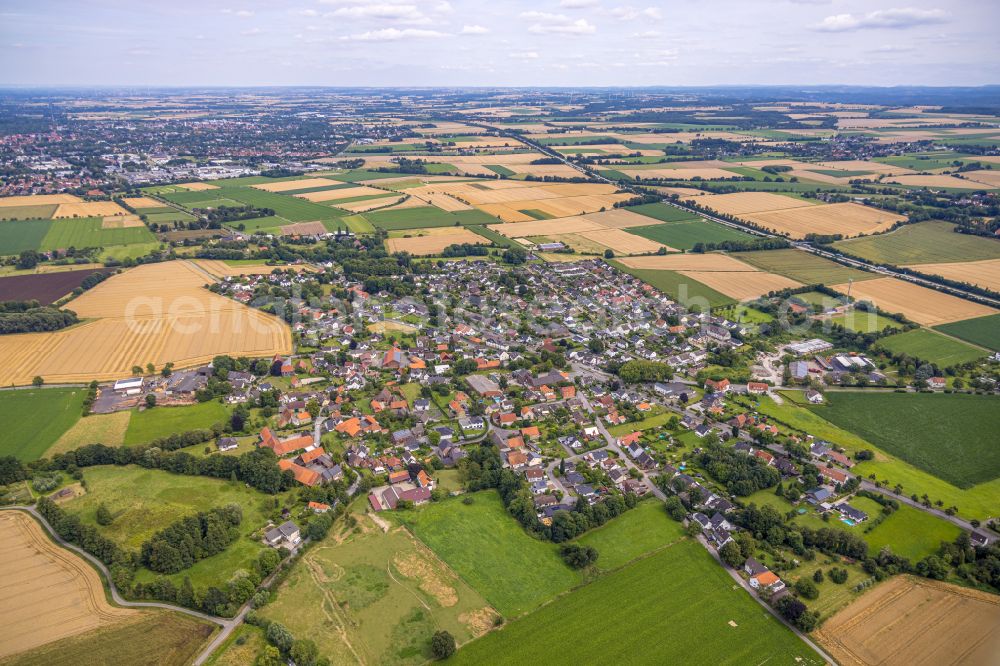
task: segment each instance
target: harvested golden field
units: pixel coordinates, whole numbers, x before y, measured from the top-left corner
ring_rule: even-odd
[[[130,214],[126,215],[116,215],[102,218],[102,229],[127,228],[145,227],[145,224],[138,215]]]
[[[469,210],[473,207],[465,203],[444,192],[439,191],[434,184],[420,187],[407,189],[406,193],[411,195],[411,199],[416,201],[418,205],[424,202],[428,203],[448,212],[464,210]]]
[[[622,229],[655,225],[661,223],[657,219],[649,217],[621,208],[580,216],[581,219],[597,223],[605,227],[613,229]]]
[[[526,164],[515,164],[508,167],[515,171],[516,173],[541,177],[548,176],[564,177],[569,178],[579,175],[579,172],[572,167],[564,163],[554,164],[539,164],[537,165],[528,163]]]
[[[953,280],[973,284],[996,291],[1000,291],[1000,258],[976,261],[953,263],[939,263],[912,265],[906,267],[928,274],[937,275]]]
[[[825,235],[841,234],[845,238],[876,233],[887,230],[895,223],[905,220],[905,216],[854,203],[839,203],[800,207],[791,209],[741,215],[743,218],[778,233],[787,235],[792,238],[801,238],[810,233]]]
[[[611,249],[618,255],[644,254],[656,252],[662,247],[675,251],[675,249],[649,239],[629,233],[618,228],[611,228],[602,230],[579,232],[578,235]]]
[[[815,205],[811,202],[783,195],[764,192],[741,192],[732,194],[710,195],[705,195],[698,198],[697,204],[714,210],[720,213],[737,216],[754,213],[791,209]]]
[[[84,319],[93,320],[56,332],[19,334],[0,337],[0,384],[28,384],[36,374],[53,383],[116,379],[130,374],[132,366],[153,363],[158,367],[168,362],[184,367],[205,363],[218,354],[264,357],[291,352],[292,344],[289,327],[279,319],[208,291],[203,286],[210,280],[205,272],[190,262],[174,261],[140,266],[112,277],[72,301],[72,308]]]
[[[877,586],[828,620],[812,636],[843,666],[863,666],[874,664],[889,666],[944,666],[961,664],[965,666],[984,666],[996,664],[1000,649],[1000,598],[983,592],[911,576],[898,576]]]
[[[92,414],[80,419],[67,431],[45,452],[44,456],[48,457],[58,453],[62,453],[95,443],[99,443],[109,446],[119,446],[124,444],[124,440],[132,412],[127,410],[105,414]]]
[[[323,223],[318,222],[302,222],[281,226],[281,234],[290,236],[299,235],[321,235],[327,233],[327,230]]]
[[[300,179],[258,184],[250,186],[256,189],[274,193],[286,192],[286,191],[310,188],[342,185],[342,182],[321,177],[311,178],[302,178]]]
[[[137,197],[124,197],[122,200],[129,206],[136,209],[147,208],[154,208],[163,207],[166,205],[147,196],[141,196]]]
[[[63,638],[105,626],[137,620],[143,614],[134,610],[112,607],[106,600],[102,582],[96,571],[78,556],[54,544],[34,519],[20,511],[2,511],[0,515],[0,621],[4,629],[0,636],[0,658],[14,655]]]
[[[975,190],[988,189],[992,186],[983,183],[969,179],[964,179],[949,175],[910,175],[894,176],[890,178],[884,179],[884,182],[921,187],[934,188],[954,188]]]
[[[759,272],[758,269],[727,254],[713,253],[700,254],[696,253],[680,254],[622,259],[621,263],[632,268],[643,269],[682,271],[738,272]]]
[[[404,197],[402,194],[397,196],[389,196],[350,203],[333,204],[338,208],[354,213],[361,213],[389,207],[403,201]]]
[[[820,162],[815,165],[823,168],[838,169],[849,171],[868,171],[885,175],[902,175],[915,173],[911,169],[872,161],[862,160],[841,160],[835,161]]]
[[[45,205],[75,203],[83,201],[79,197],[69,194],[49,194],[47,195],[29,195],[4,197],[0,198],[0,207],[22,206]]]
[[[450,245],[466,243],[471,244],[489,244],[488,240],[464,227],[440,227],[435,229],[446,230],[450,233],[434,233],[406,238],[406,237],[389,238],[384,242],[389,253],[406,252],[418,256],[436,255]]]
[[[801,287],[801,283],[782,276],[761,271],[745,272],[721,271],[692,271],[680,270],[679,273],[705,285],[729,297],[742,301],[755,299],[772,291]]]
[[[736,177],[741,174],[719,168],[674,168],[632,169],[622,168],[618,170],[634,178],[640,178],[644,180],[651,179],[690,180],[697,178],[704,180],[711,180],[726,179]]]
[[[384,190],[366,186],[359,186],[299,194],[294,196],[313,202],[321,202],[334,201],[364,196],[373,196],[391,194]]]
[[[574,216],[611,209],[615,203],[629,199],[629,195],[623,194],[610,194],[606,195],[584,196],[573,196],[535,201],[520,201],[513,207],[519,210],[539,210],[556,218]]]
[[[183,188],[189,191],[202,191],[218,189],[220,188],[218,186],[205,182],[191,182],[185,183],[178,184],[175,186]]]
[[[407,197],[398,203],[387,207],[381,210],[396,210],[419,207],[423,207],[429,204],[427,202],[414,196]]]
[[[407,334],[417,332],[419,329],[415,326],[395,321],[381,321],[367,324],[366,327],[369,331],[376,333],[381,334],[388,332],[399,332]]]
[[[966,319],[994,314],[998,310],[908,282],[888,277],[853,283],[851,290],[851,296],[858,300],[868,300],[887,312],[894,313],[901,313],[913,321],[926,326],[932,326]],[[840,292],[846,294],[848,289],[847,283],[831,287]]]
[[[552,148],[561,153],[571,154],[579,152],[626,155],[639,154],[645,156],[662,156],[664,151],[653,149],[637,149],[631,148],[619,143],[617,144],[584,144],[572,146],[553,146]]]
[[[265,264],[243,264],[231,265],[222,260],[196,259],[192,263],[215,277],[230,277],[248,275],[271,274],[275,269],[314,272],[319,269],[307,264],[299,264],[276,266],[269,266]]]
[[[707,194],[705,191],[686,187],[654,187],[655,190],[661,193],[668,195],[676,194],[682,198],[706,196]]]
[[[59,205],[52,218],[95,217],[126,215],[130,215],[129,211],[113,201],[102,201],[98,202],[88,202],[64,203]]]
[[[979,170],[966,172],[963,174],[965,178],[985,184],[993,188],[1000,188],[1000,170]]]
[[[554,234],[573,233],[584,231],[598,231],[607,229],[602,225],[593,221],[584,219],[584,217],[571,217],[562,219],[536,220],[532,218],[528,221],[508,224],[488,225],[489,229],[510,238],[532,236],[546,236]]]
[[[528,242],[560,242],[573,249],[579,254],[602,255],[609,248],[578,233],[567,233],[565,234],[556,234],[539,238],[540,237],[532,237]]]

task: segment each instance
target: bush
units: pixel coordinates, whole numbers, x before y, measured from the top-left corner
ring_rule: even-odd
[[[828,571],[828,575],[831,581],[836,584],[843,584],[848,579],[848,572],[846,569],[833,567]]]
[[[101,503],[98,508],[96,514],[96,519],[98,524],[104,526],[110,525],[113,521],[113,516],[110,511],[104,503]]]
[[[813,600],[817,599],[819,595],[819,591],[813,581],[807,578],[802,578],[795,582],[794,588],[798,596],[809,600]]]
[[[566,563],[571,567],[575,569],[581,569],[594,563],[598,558],[598,552],[592,546],[582,546],[578,544],[563,544],[560,548],[559,552]]]
[[[446,659],[452,655],[456,649],[456,642],[453,636],[447,631],[442,630],[437,632],[432,636],[431,645],[432,652],[435,658],[441,660]]]

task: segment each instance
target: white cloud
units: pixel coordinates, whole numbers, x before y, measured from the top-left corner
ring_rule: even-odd
[[[613,8],[609,12],[610,15],[620,20],[634,20],[640,18],[658,20],[662,19],[662,13],[658,7],[647,7],[643,9],[639,9],[631,6],[622,6]]]
[[[326,15],[330,17],[353,19],[371,19],[390,20],[413,23],[426,23],[430,20],[413,4],[378,3],[367,4],[341,7]]]
[[[254,12],[250,10],[240,10],[235,12],[235,15],[239,17],[246,18],[254,16]]]
[[[592,34],[596,32],[596,27],[585,19],[578,19],[574,20],[565,15],[534,11],[520,13],[521,18],[536,21],[527,29],[534,34]]]
[[[240,35],[249,36],[253,36],[261,34],[263,31],[259,27],[255,27],[250,29],[242,31]]]
[[[391,28],[386,28],[343,37],[340,39],[348,41],[396,41],[406,39],[433,38],[448,37],[448,34],[433,30],[410,28],[403,29]]]
[[[539,54],[534,51],[529,51],[525,52],[513,52],[509,54],[509,57],[513,59],[524,60],[535,60],[540,58]]]
[[[561,8],[570,9],[582,9],[596,6],[598,4],[598,0],[560,0],[559,5]]]
[[[459,34],[468,35],[480,35],[487,34],[491,31],[489,29],[483,26],[476,24],[478,25],[464,25]]]
[[[812,26],[814,30],[826,32],[842,32],[866,29],[903,29],[920,25],[943,23],[948,20],[948,14],[941,9],[894,8],[892,9],[874,11],[864,15],[842,14],[828,16],[820,23]]]
[[[313,9],[304,9],[297,12],[300,16],[309,17],[317,17],[319,14],[319,12]]]
[[[637,33],[633,33],[632,37],[638,39],[655,39],[661,37],[662,35],[659,31],[655,30],[648,30],[640,32]]]

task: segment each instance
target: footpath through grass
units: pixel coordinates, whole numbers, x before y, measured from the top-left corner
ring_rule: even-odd
[[[822,659],[758,604],[716,563],[699,543],[684,540],[649,557],[609,574],[462,648],[450,662],[457,664],[592,664],[596,663],[783,664],[823,664]]]
[[[43,456],[50,446],[56,441],[81,418],[83,401],[87,393],[86,388],[43,388],[36,389],[0,391],[0,420],[4,425],[4,432],[0,440],[0,456],[12,455],[23,461],[35,460]]]
[[[401,517],[414,534],[428,546],[505,617],[514,617],[531,610],[581,582],[581,575],[568,567],[558,555],[556,545],[530,537],[505,510],[496,491],[486,491],[434,503]],[[472,504],[464,504],[464,498],[472,499]]]

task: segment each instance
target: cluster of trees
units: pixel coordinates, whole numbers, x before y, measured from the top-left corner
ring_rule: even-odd
[[[618,368],[617,373],[621,380],[626,383],[651,382],[659,382],[668,380],[673,377],[673,369],[667,364],[662,362],[641,360],[631,360],[623,364]]]
[[[31,332],[53,331],[62,329],[77,323],[79,319],[74,311],[39,305],[37,300],[29,301],[7,301],[0,303],[0,334],[9,334]]]
[[[376,171],[409,174],[424,174],[428,173],[427,162],[421,159],[411,159],[404,157],[399,157],[394,160],[394,165],[377,167]]]
[[[223,223],[253,219],[275,215],[275,210],[268,208],[258,208],[250,205],[240,206],[227,206],[223,205],[216,208],[208,209],[197,208],[193,210],[198,214],[208,220],[209,228],[219,228]]]
[[[634,494],[624,494],[613,493],[602,501],[592,505],[581,499],[578,500],[572,511],[557,511],[553,516],[550,531],[550,539],[555,542],[560,543],[574,538],[593,528],[598,527],[628,510],[635,507],[638,499]]]
[[[692,252],[698,253],[702,253],[720,250],[732,252],[744,252],[791,248],[790,242],[783,238],[760,238],[752,240],[731,240],[707,243],[701,242],[696,243],[692,248]]]
[[[698,457],[699,464],[716,480],[725,485],[729,493],[741,496],[748,496],[761,489],[773,487],[780,482],[781,476],[778,470],[767,465],[761,460],[717,443],[709,443]]]
[[[559,552],[564,561],[571,567],[575,569],[582,569],[593,564],[597,560],[599,555],[597,550],[591,546],[586,546],[566,543],[560,546]]]
[[[487,247],[481,244],[465,243],[453,244],[445,247],[440,256],[447,257],[482,256],[487,256],[489,252]]]
[[[172,574],[192,566],[195,562],[221,552],[239,537],[238,527],[242,521],[242,510],[239,505],[231,504],[224,506],[183,518],[155,534],[141,546],[141,563],[151,570],[159,573]]]

